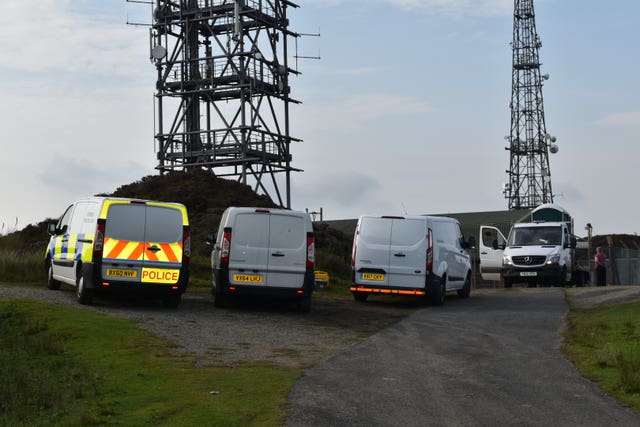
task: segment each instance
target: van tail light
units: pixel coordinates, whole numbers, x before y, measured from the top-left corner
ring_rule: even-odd
[[[182,255],[183,263],[187,264],[190,262],[191,252],[191,232],[189,227],[184,227],[183,230],[183,251]]]
[[[426,266],[427,271],[430,272],[433,270],[433,242],[432,231],[429,227],[427,234],[427,242],[426,261],[427,265]]]
[[[223,264],[228,265],[229,261],[231,241],[231,228],[225,228],[223,234],[221,245],[221,254],[220,263]]]
[[[309,268],[313,269],[315,266],[315,241],[314,237],[312,233],[307,233],[307,256],[306,267]]]
[[[99,219],[96,228],[94,238],[92,259],[94,263],[101,261],[103,255],[104,245],[104,237],[106,225],[106,221],[103,219]]]

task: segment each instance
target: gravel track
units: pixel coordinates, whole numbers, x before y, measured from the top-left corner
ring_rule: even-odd
[[[370,301],[366,304],[359,304],[350,299],[339,299],[326,297],[320,292],[315,292],[311,313],[298,313],[293,305],[275,301],[260,304],[256,301],[244,300],[232,307],[224,309],[214,307],[211,297],[186,293],[178,309],[168,309],[163,307],[160,302],[110,296],[96,297],[90,306],[79,305],[75,299],[75,288],[64,286],[57,292],[37,287],[0,284],[0,298],[19,299],[32,299],[89,310],[116,317],[130,319],[143,329],[176,345],[175,351],[186,352],[195,355],[196,366],[227,366],[245,362],[264,360],[295,368],[305,368],[321,363],[337,352],[399,321],[421,306],[412,301],[398,305],[398,300],[386,301]]]

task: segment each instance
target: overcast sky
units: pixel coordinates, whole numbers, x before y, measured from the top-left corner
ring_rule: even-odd
[[[300,60],[301,76],[291,79],[292,96],[304,102],[292,108],[292,135],[305,141],[292,146],[293,166],[305,170],[293,176],[293,209],[324,210],[325,219],[355,218],[362,213],[417,214],[505,210],[508,204],[500,192],[510,162],[504,138],[510,130],[511,50],[513,0],[297,0],[301,7],[290,11],[291,30],[303,33],[321,33],[321,38],[305,37],[299,40],[299,55],[321,56],[321,60]],[[155,69],[149,61],[148,30],[125,22],[151,22],[149,7],[120,0],[4,0],[0,21],[0,111],[2,134],[0,224],[3,232],[45,219],[58,216],[72,200],[113,189],[154,173],[153,100]],[[560,150],[549,158],[555,201],[574,215],[576,231],[581,236],[588,221],[596,234],[640,232],[640,197],[636,189],[640,180],[640,47],[640,0],[536,0],[535,7],[543,74],[551,74],[543,89],[547,128],[556,137]]]

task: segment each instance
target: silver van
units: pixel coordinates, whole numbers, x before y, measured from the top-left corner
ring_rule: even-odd
[[[300,311],[310,311],[314,281],[314,234],[309,213],[288,210],[244,207],[230,207],[223,213],[218,232],[209,234],[208,243],[213,246],[211,258],[212,272],[212,291],[215,306],[226,306],[231,296],[241,294],[252,294],[288,297],[296,299]]]
[[[473,237],[468,241],[464,240],[458,221],[452,218],[429,216],[384,216],[364,215],[359,218],[355,232],[352,255],[352,285],[350,289],[356,301],[366,301],[370,294],[395,295],[413,295],[425,297],[436,305],[443,305],[446,292],[455,290],[461,298],[469,297],[471,288],[471,256],[467,249],[475,245]]]

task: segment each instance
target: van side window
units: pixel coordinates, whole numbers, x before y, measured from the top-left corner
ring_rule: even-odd
[[[452,223],[453,227],[454,227],[454,231],[456,238],[456,245],[460,248],[462,248],[462,243],[464,240],[462,231],[461,231],[459,223]]]
[[[450,230],[447,222],[435,220],[432,224],[434,237],[435,242],[440,243],[446,244],[451,243],[449,238]]]
[[[95,233],[97,221],[98,211],[100,205],[96,202],[87,202],[87,208],[84,216],[83,221],[81,228],[80,233],[85,234],[91,234]]]
[[[84,202],[80,202],[76,204],[76,205],[71,218],[70,223],[68,228],[70,233],[78,233],[76,234],[82,233],[82,229],[83,221],[87,211],[88,203]]]
[[[61,218],[58,223],[57,228],[62,231],[64,228],[64,234],[69,233],[69,224],[71,219],[71,215],[73,210],[73,205],[72,205],[67,208],[67,209]]]

